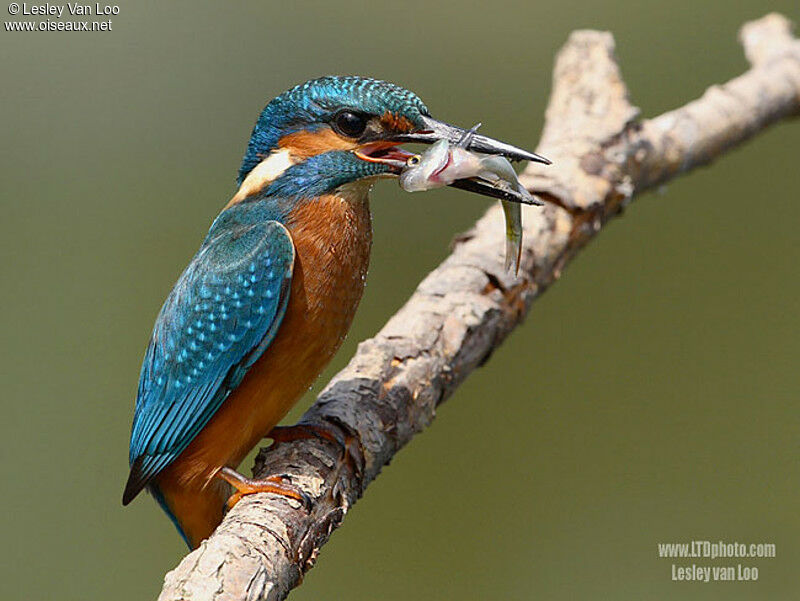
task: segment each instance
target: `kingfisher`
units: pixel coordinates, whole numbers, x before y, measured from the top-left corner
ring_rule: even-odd
[[[303,501],[303,492],[277,477],[254,481],[235,471],[250,450],[263,438],[277,431],[276,427],[330,361],[348,331],[364,289],[373,235],[367,194],[377,178],[398,177],[411,154],[399,146],[404,143],[431,144],[443,139],[458,143],[467,131],[434,119],[417,95],[393,83],[357,76],[325,76],[293,87],[268,103],[255,123],[238,175],[236,192],[212,223],[204,241],[168,295],[156,319],[140,373],[129,451],[130,472],[121,502],[127,506],[145,487],[169,516],[190,548],[196,547],[215,530],[226,510],[243,495],[264,491]],[[549,163],[542,156],[475,133],[469,137],[469,150],[521,160]],[[497,189],[479,180],[458,180],[455,187],[499,198]]]

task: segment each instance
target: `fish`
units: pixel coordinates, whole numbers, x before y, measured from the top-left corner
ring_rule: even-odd
[[[522,231],[521,204],[543,205],[519,181],[511,164],[505,157],[474,152],[467,150],[469,140],[480,124],[470,129],[455,145],[446,140],[438,140],[425,153],[409,157],[400,175],[400,187],[407,192],[425,191],[446,186],[467,187],[464,182],[474,182],[484,188],[489,185],[497,191],[505,218],[506,230],[505,269],[517,275],[521,259]]]

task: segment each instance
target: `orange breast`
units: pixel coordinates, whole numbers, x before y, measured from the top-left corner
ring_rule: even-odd
[[[366,188],[362,186],[337,195],[331,195],[303,203],[293,212],[286,224],[295,245],[296,256],[289,300],[285,316],[273,342],[249,371],[240,385],[229,397],[208,424],[165,473],[166,478],[183,486],[205,486],[220,466],[236,467],[246,455],[286,414],[319,375],[342,343],[351,323],[362,294],[369,261],[372,235]]]

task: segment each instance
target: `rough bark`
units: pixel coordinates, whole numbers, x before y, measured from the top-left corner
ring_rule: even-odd
[[[374,338],[362,342],[348,366],[334,377],[301,421],[335,428],[349,441],[346,461],[341,446],[324,440],[310,439],[278,444],[260,453],[254,470],[257,477],[282,473],[314,499],[310,511],[285,498],[263,494],[246,497],[231,510],[215,533],[167,575],[160,601],[283,600],[315,561],[320,548],[384,465],[434,418],[437,408],[525,317],[534,300],[556,279],[573,255],[637,194],[712,160],[781,119],[800,114],[800,42],[793,38],[789,21],[773,13],[743,26],[740,36],[752,68],[726,84],[711,86],[701,98],[653,119],[639,121],[614,55],[614,42],[610,33],[575,31],[557,57],[545,129],[537,151],[555,161],[551,167],[530,164],[522,177],[528,188],[550,202],[545,208],[526,207],[523,256],[519,277],[510,276],[503,268],[502,213],[491,208],[469,232],[457,238],[452,254],[421,283],[411,298]]]

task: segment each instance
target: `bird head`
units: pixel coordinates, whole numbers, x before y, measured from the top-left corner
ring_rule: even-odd
[[[284,198],[312,198],[353,182],[399,175],[411,154],[399,146],[403,143],[431,144],[443,138],[454,143],[464,138],[465,130],[433,119],[426,106],[417,95],[395,84],[368,78],[349,76],[326,76],[298,85],[275,98],[264,108],[253,130],[239,173],[239,191],[232,202],[238,202],[255,195],[280,196]],[[502,155],[512,160],[525,160],[550,163],[541,156],[481,135],[472,134],[467,149],[484,153]],[[495,197],[491,187],[477,184],[471,187],[459,187]]]

